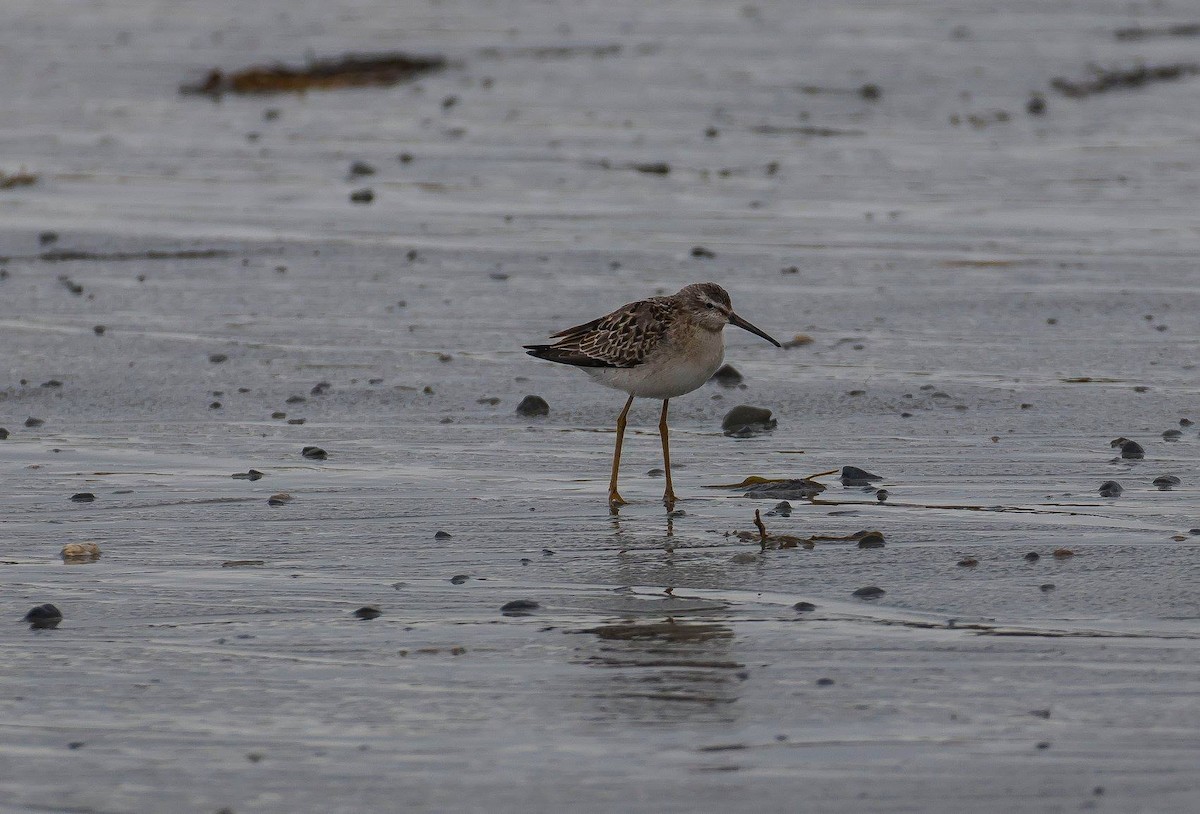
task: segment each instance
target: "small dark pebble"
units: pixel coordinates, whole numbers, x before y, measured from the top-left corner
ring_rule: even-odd
[[[1046,741],[1041,741],[1036,744],[1036,748],[1040,750],[1045,750],[1051,747],[1050,742]]]
[[[716,258],[716,253],[702,246],[695,246],[691,251],[691,256],[697,258],[703,258],[707,259]]]
[[[1193,425],[1193,421],[1187,418],[1181,418],[1179,421],[1180,426],[1184,427],[1188,427]]]
[[[1163,432],[1162,435],[1163,439],[1169,441],[1175,441],[1182,437],[1182,431],[1177,429],[1170,429]]]
[[[95,325],[93,328],[94,333],[99,336],[103,336],[107,329],[105,325]]]
[[[458,585],[466,583],[470,578],[468,575],[458,574],[449,579],[452,584]]]
[[[68,743],[68,748],[72,750],[76,750],[82,748],[86,746],[86,742],[82,741],[74,741]]]
[[[550,407],[544,398],[536,395],[527,395],[519,404],[516,409],[517,414],[528,417],[536,417],[548,415]]]
[[[1120,447],[1120,456],[1124,459],[1140,459],[1144,458],[1144,450],[1142,446],[1135,441],[1127,440]]]
[[[857,547],[861,549],[883,548],[885,545],[884,535],[878,531],[866,531],[859,536]]]
[[[349,198],[352,203],[359,204],[368,204],[372,203],[375,197],[374,191],[369,188],[364,188],[351,192]]]
[[[841,482],[846,486],[866,486],[872,481],[882,480],[882,476],[877,475],[854,466],[843,466],[840,477]]]
[[[24,421],[24,426],[28,428],[32,428],[41,426],[45,423],[44,419],[37,418],[33,417],[29,417]]]
[[[960,567],[973,567],[978,566],[979,562],[976,558],[971,557],[967,557],[958,561],[957,564]]]
[[[1178,476],[1170,475],[1163,475],[1155,478],[1151,483],[1161,490],[1167,490],[1174,486],[1179,486],[1182,482]]]
[[[398,155],[398,159],[400,163],[405,164],[411,163],[413,160],[413,154],[405,152]]]
[[[543,548],[541,552],[543,556],[554,556],[556,552],[551,549],[547,548]]]
[[[666,175],[670,173],[670,166],[665,162],[645,162],[632,164],[632,168],[641,173],[649,174]]]
[[[1035,709],[1029,711],[1031,715],[1042,719],[1047,720],[1051,717],[1051,709]]]
[[[859,95],[864,99],[868,101],[876,101],[881,98],[882,92],[879,86],[872,83],[862,85],[859,89]]]
[[[863,599],[876,599],[883,596],[886,592],[885,590],[875,586],[868,586],[855,590],[852,595],[855,597]]]
[[[769,514],[784,517],[790,517],[792,512],[792,505],[787,500],[783,500],[775,506]]]
[[[831,678],[823,677],[816,681],[817,686],[825,687],[834,685],[835,681]]]
[[[222,403],[218,401],[212,401],[209,406],[210,409],[222,409]]]
[[[514,616],[525,615],[541,607],[539,603],[533,600],[525,599],[519,599],[505,603],[500,609],[501,613]]]
[[[279,420],[287,417],[287,413],[280,411],[276,411],[271,414],[271,418]]]
[[[434,539],[449,539],[453,536],[443,530],[439,530],[434,534]]]
[[[360,620],[369,620],[377,618],[382,615],[382,611],[377,605],[367,605],[357,609],[352,614]]]
[[[1028,101],[1026,105],[1026,110],[1030,115],[1039,116],[1044,114],[1046,110],[1046,103],[1044,98],[1040,95],[1033,95]]]
[[[1037,562],[1040,558],[1040,554],[1035,551],[1031,551],[1024,555],[1024,559],[1028,562]]]
[[[1040,591],[1045,592],[1049,592],[1055,590],[1055,583],[1044,583],[1039,586]]]
[[[1195,536],[1200,536],[1200,528],[1192,528],[1188,530],[1188,534]]]
[[[70,499],[72,502],[83,503],[93,502],[95,499],[95,495],[91,493],[82,492],[71,495]]]
[[[40,387],[45,388],[61,388],[63,383],[59,380],[51,379],[41,384]]]
[[[22,619],[27,622],[35,629],[54,629],[63,619],[63,614],[55,605],[47,603],[33,607]]]
[[[376,170],[374,166],[362,160],[357,160],[352,162],[349,168],[349,174],[352,176],[367,176],[375,174]]]
[[[38,239],[40,245],[47,245],[55,243],[59,238],[59,234],[54,231],[44,231],[39,234]]]
[[[742,383],[744,379],[743,375],[731,365],[725,364],[716,371],[709,380],[725,387],[734,387]]]
[[[1101,484],[1098,491],[1101,497],[1118,497],[1123,493],[1123,488],[1118,482],[1109,480]]]
[[[817,606],[810,602],[802,601],[794,604],[792,608],[798,612],[808,612],[816,610]]]
[[[302,418],[292,418],[287,420],[286,424],[293,425],[302,425],[306,423],[306,419]]]
[[[306,397],[299,395],[290,395],[285,401],[285,403],[290,404],[303,403],[307,401]]]
[[[304,446],[301,451],[302,456],[309,459],[320,460],[325,460],[327,457],[327,452],[322,448],[314,446]]]
[[[264,477],[264,474],[257,470],[251,469],[246,472],[241,472],[232,474],[232,479],[242,479],[255,481]]]
[[[332,384],[326,381],[322,381],[313,386],[310,390],[310,395],[318,396],[323,395],[332,389]]]
[[[665,474],[665,470],[658,468],[647,471],[647,476],[654,477],[663,477]]]
[[[208,359],[210,363],[219,364],[227,361],[228,357],[226,354],[220,353],[215,353],[209,355]]]
[[[726,436],[735,437],[747,437],[776,428],[777,422],[772,416],[772,410],[748,405],[738,405],[728,412],[722,420],[722,428]]]
[[[6,429],[0,426],[0,440],[5,440],[10,437],[10,432]]]

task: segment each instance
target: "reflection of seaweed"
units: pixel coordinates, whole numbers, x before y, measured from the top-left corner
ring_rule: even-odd
[[[675,642],[702,641],[732,637],[732,630],[724,625],[712,623],[677,623],[673,618],[659,623],[632,623],[604,625],[580,631],[582,633],[592,633],[604,640],[651,640]]]
[[[441,55],[418,56],[401,53],[362,55],[348,54],[335,59],[312,59],[307,65],[298,68],[282,65],[255,66],[227,74],[214,68],[200,85],[182,86],[180,92],[218,96],[224,93],[249,94],[266,94],[374,86],[390,86],[445,67],[447,61]]]

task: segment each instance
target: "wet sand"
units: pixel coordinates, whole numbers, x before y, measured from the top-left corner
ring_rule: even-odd
[[[1186,811],[1200,806],[1198,493],[1199,422],[1195,77],[1067,99],[1050,86],[1055,77],[1085,80],[1088,66],[1166,65],[1190,60],[1194,37],[1115,35],[1135,22],[1155,31],[1195,21],[1163,14],[1132,21],[1126,6],[919,7],[496,2],[93,4],[66,13],[30,0],[5,7],[0,172],[36,174],[36,183],[0,190],[0,428],[0,574],[7,625],[0,637],[0,812],[710,811],[931,812]],[[655,402],[634,406],[620,490],[631,503],[614,518],[603,504],[619,395],[519,348],[633,299],[710,278],[727,287],[739,312],[781,339],[804,333],[814,342],[784,352],[730,329],[726,359],[745,375],[744,389],[709,386],[671,403],[678,514],[663,512]],[[212,70],[390,50],[446,56],[447,69],[394,87],[212,99],[179,93]],[[708,487],[753,476],[799,477],[851,465],[880,474],[888,500],[825,475],[826,493],[765,520],[770,533],[811,537],[881,530],[885,548],[821,539],[813,549],[767,550],[732,535],[775,504]],[[723,437],[720,417],[743,402],[773,409],[779,427],[749,440]],[[29,631],[21,615],[47,601],[64,612],[58,629]],[[62,545],[97,542],[98,562],[63,564]],[[514,413],[527,393],[550,402],[544,419]],[[1146,457],[1124,461],[1110,440],[1134,438]],[[526,616],[502,615],[501,605],[524,598],[540,605]],[[887,592],[869,603],[851,595],[865,585]],[[1107,479],[1125,487],[1119,499],[1098,496]],[[1151,481],[1170,473],[1182,484],[1162,492]]]

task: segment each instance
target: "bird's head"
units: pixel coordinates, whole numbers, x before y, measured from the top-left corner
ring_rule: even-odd
[[[683,288],[676,296],[681,299],[693,320],[707,330],[720,331],[729,323],[762,337],[776,346],[781,347],[780,343],[766,333],[738,315],[733,311],[728,293],[716,283],[708,282],[689,285]]]

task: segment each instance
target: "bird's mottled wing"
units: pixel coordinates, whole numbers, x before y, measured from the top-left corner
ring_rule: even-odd
[[[530,354],[551,361],[585,367],[632,368],[642,363],[652,348],[660,342],[670,325],[673,312],[660,297],[629,304],[605,316],[584,324],[561,331],[552,337],[559,340],[552,345],[525,346]]]

